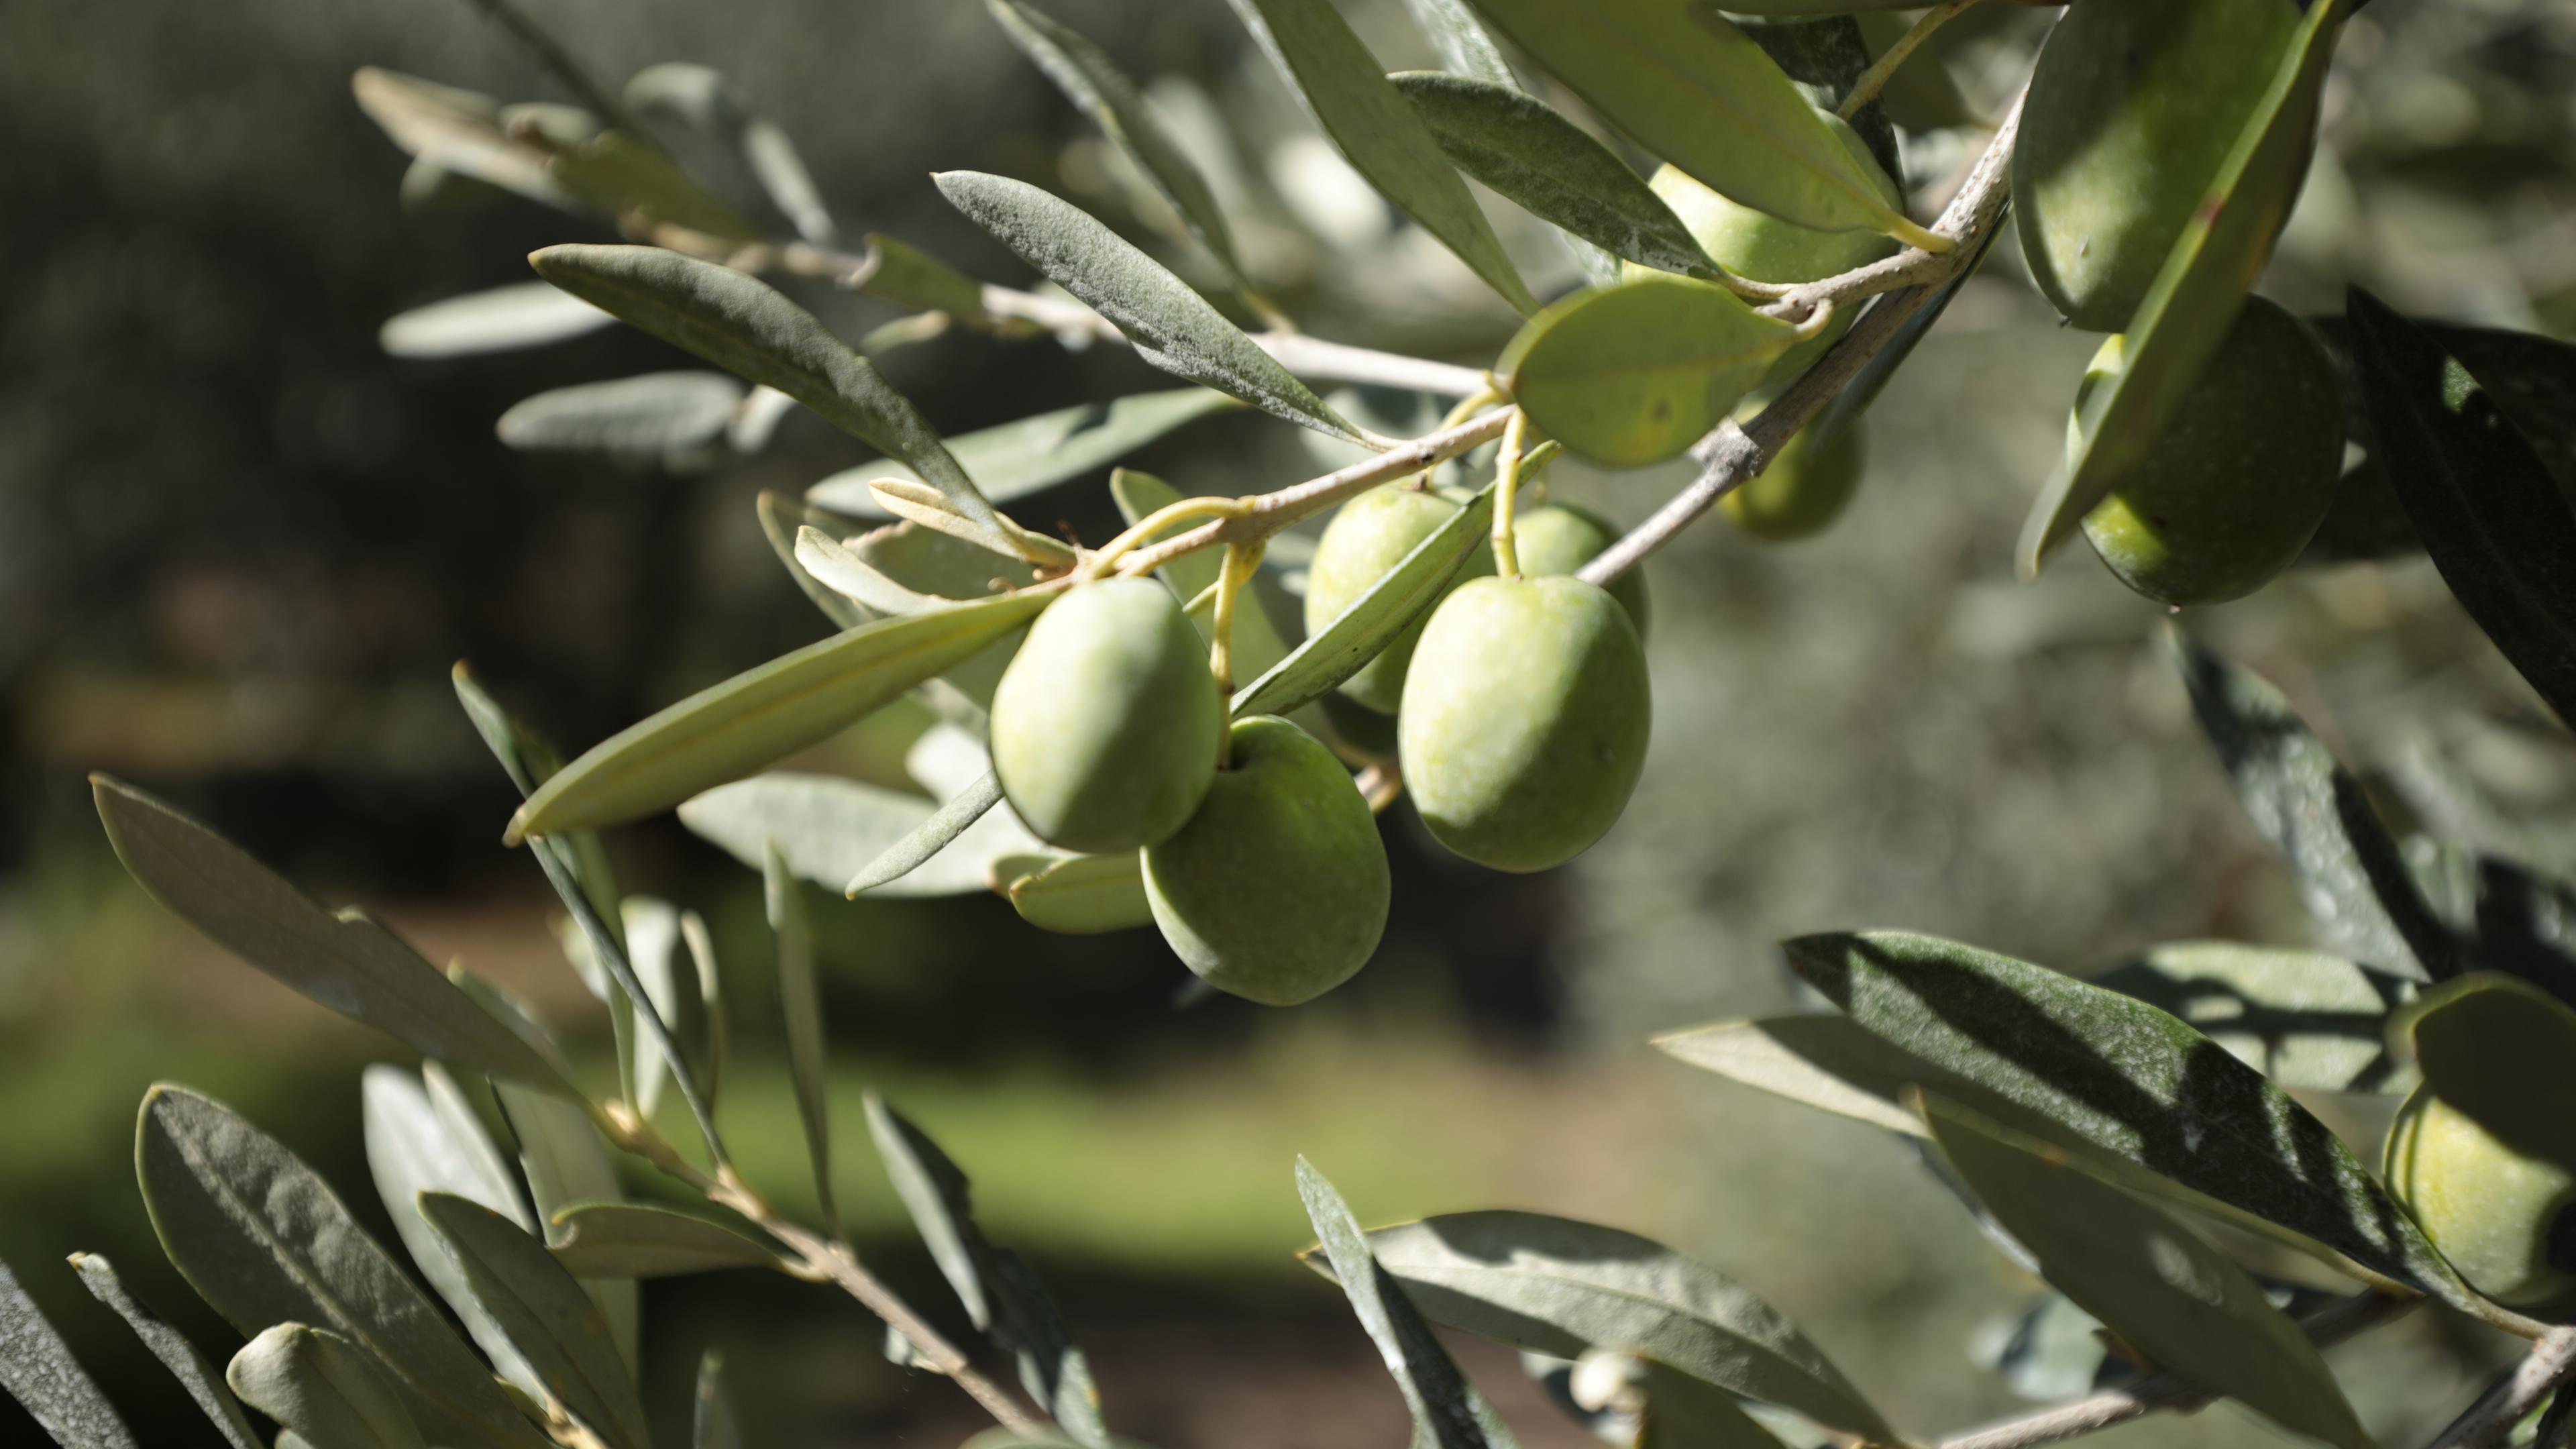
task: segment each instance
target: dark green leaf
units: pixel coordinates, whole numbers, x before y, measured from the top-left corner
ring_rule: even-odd
[[[332,1010],[395,1036],[432,1057],[568,1095],[574,1093],[554,1065],[453,987],[445,976],[379,923],[357,912],[325,908],[216,833],[153,797],[103,775],[92,776],[95,801],[118,857],[155,898],[224,948]]]
[[[1194,421],[1237,406],[1226,394],[1197,387],[1126,396],[1105,404],[1085,403],[952,438],[947,443],[959,463],[980,479],[989,498],[1001,503],[1024,497],[1103,468]],[[810,503],[857,519],[889,516],[869,486],[874,479],[912,477],[910,470],[887,459],[838,472],[813,486],[805,496]]]
[[[654,1205],[615,1203],[580,1203],[553,1214],[552,1256],[568,1271],[585,1278],[649,1278],[744,1267],[780,1269],[780,1255],[729,1226],[709,1219]]]
[[[378,336],[381,348],[392,356],[421,359],[473,355],[539,346],[588,334],[616,321],[613,315],[541,281],[520,283],[452,297],[398,314],[381,325]]]
[[[226,1379],[240,1398],[316,1449],[424,1449],[421,1432],[394,1387],[368,1353],[340,1334],[287,1322],[263,1330],[231,1359]]]
[[[2414,997],[2415,983],[2326,953],[2216,941],[2165,943],[2094,979],[2095,984],[2150,1003],[2195,1026],[2242,1061],[2284,1088],[2330,1091],[2404,1091],[2411,1082],[2386,1050],[2384,1037],[2389,1011]]]
[[[549,390],[516,403],[496,422],[496,434],[505,445],[521,451],[594,453],[629,462],[686,470],[713,462],[726,447],[728,426],[748,393],[742,382],[725,373],[681,369]]]
[[[1853,84],[1872,64],[1872,53],[1859,22],[1847,13],[1809,18],[1738,18],[1736,24],[1776,63],[1810,101],[1822,110],[1838,112]],[[1881,101],[1875,97],[1848,118],[1885,174],[1901,181],[1904,173],[1894,128]]]
[[[1612,468],[1639,467],[1677,457],[1731,415],[1736,405],[1799,338],[1793,326],[1756,312],[1738,295],[1719,286],[1673,276],[1653,276],[1577,293],[1551,305],[1525,325],[1496,363],[1532,423],[1577,455]]]
[[[806,903],[779,847],[773,842],[766,847],[762,865],[768,925],[773,933],[777,992],[782,1016],[790,1069],[818,1197],[828,1230],[837,1239],[842,1233],[831,1169],[831,1138],[828,1113],[829,1083],[825,1028]]]
[[[63,1449],[138,1449],[129,1430],[5,1263],[0,1263],[0,1386],[30,1414],[38,1425]]]
[[[1490,34],[1482,26],[1464,0],[1405,0],[1406,9],[1431,43],[1446,70],[1479,81],[1518,88],[1518,79]]]
[[[119,1313],[145,1345],[172,1373],[231,1449],[262,1449],[258,1437],[212,1363],[184,1336],[133,1296],[104,1256],[75,1253],[69,1260],[95,1298]],[[9,1355],[0,1349],[0,1359]]]
[[[613,1449],[644,1449],[649,1440],[636,1390],[602,1312],[565,1270],[556,1264],[541,1241],[509,1219],[463,1197],[433,1191],[420,1194],[419,1209],[452,1246],[472,1291],[548,1388],[549,1394]]]

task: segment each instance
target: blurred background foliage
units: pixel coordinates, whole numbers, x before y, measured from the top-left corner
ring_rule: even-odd
[[[1910,1425],[1957,1423],[2012,1402],[1990,1362],[2039,1285],[1993,1253],[1904,1145],[1697,1077],[1644,1047],[1650,1032],[1798,1003],[1768,943],[1815,928],[1916,927],[2079,971],[2173,937],[2305,940],[2290,884],[2241,818],[2150,641],[2157,616],[2077,550],[2031,586],[2009,577],[2017,519],[2052,465],[2089,338],[2064,331],[2027,286],[2007,240],[1869,418],[1870,470],[1854,515],[1817,542],[1771,549],[1708,522],[1654,560],[1657,733],[1645,783],[1613,836],[1565,871],[1509,879],[1442,857],[1402,808],[1389,815],[1398,904],[1380,959],[1352,985],[1299,1012],[1169,1004],[1182,975],[1151,934],[1042,938],[993,899],[844,905],[817,897],[844,1092],[877,1083],[976,1173],[987,1223],[1057,1280],[1122,1429],[1158,1443],[1392,1442],[1403,1411],[1331,1290],[1297,1270],[1291,1154],[1313,1156],[1372,1220],[1499,1204],[1594,1217],[1666,1238],[1759,1287]],[[825,628],[771,558],[750,506],[760,488],[798,491],[866,450],[802,416],[760,457],[687,473],[506,450],[492,420],[540,389],[682,364],[624,328],[529,352],[436,363],[387,358],[374,330],[402,308],[524,278],[524,252],[601,229],[518,202],[401,207],[402,158],[351,104],[349,72],[373,63],[519,100],[562,92],[468,4],[13,0],[0,15],[0,718],[0,1249],[160,1444],[200,1433],[133,1344],[47,1263],[103,1250],[165,1311],[229,1344],[149,1245],[125,1136],[142,1087],[175,1076],[227,1098],[321,1164],[365,1214],[354,1068],[389,1049],[227,961],[147,902],[108,857],[80,776],[107,769],[183,802],[328,898],[367,902],[415,938],[586,1022],[531,863],[496,842],[511,796],[452,701],[446,668],[468,657],[495,692],[573,747]],[[2313,175],[2265,290],[2314,311],[2358,281],[2410,311],[2566,336],[2576,313],[2576,11],[2560,0],[2377,0],[2344,38]],[[938,201],[925,172],[964,166],[1035,180],[1148,237],[1139,186],[976,6],[951,0],[530,0],[530,10],[611,82],[666,58],[714,65],[796,138],[847,230],[883,230],[1013,284],[1017,265]],[[1216,0],[1049,4],[1141,77],[1213,171],[1254,275],[1320,336],[1475,362],[1491,357],[1511,318],[1341,167]],[[2434,779],[2473,778],[2545,859],[2576,864],[2576,754],[2419,559],[2301,572],[2190,627],[2280,681],[2403,820]],[[698,1349],[722,1341],[772,1443],[953,1442],[975,1424],[945,1385],[905,1383],[845,1306],[780,1284],[718,1279],[656,1284],[646,1295],[656,1411],[674,1413]],[[952,335],[890,357],[892,377],[951,433],[1162,384],[1127,353]],[[773,1056],[756,880],[666,820],[616,837],[625,883],[705,910],[745,1000],[738,1061]],[[1319,470],[1291,430],[1235,415],[1187,430],[1137,461],[1192,491],[1251,492]],[[2418,1328],[2352,1351],[2364,1413],[2443,1418],[2496,1348]],[[1994,111],[2046,16],[2002,7],[1945,30],[1937,55],[1973,109]],[[754,1068],[736,1079],[727,1121],[754,1173],[793,1199],[798,1146],[781,1079]],[[843,1166],[863,1237],[919,1302],[940,1296],[862,1153]],[[1550,486],[1627,522],[1681,477],[1560,468]],[[1533,1444],[1576,1443],[1502,1356],[1468,1358]],[[1103,537],[1114,515],[1095,478],[1019,509],[1023,521]],[[1431,63],[1397,4],[1344,6],[1390,68]],[[2227,1412],[2122,1431],[2122,1443],[2256,1441],[2269,1432]],[[1969,130],[1912,138],[1911,181],[1934,192],[1979,139]],[[1573,281],[1524,217],[1495,216],[1543,294]],[[890,741],[862,729],[834,757],[886,778]],[[884,311],[821,292],[806,298],[852,337]],[[2372,1141],[2364,1107],[2322,1103]]]

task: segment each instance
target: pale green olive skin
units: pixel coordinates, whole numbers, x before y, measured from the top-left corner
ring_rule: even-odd
[[[2496,1138],[2471,1117],[2419,1086],[2398,1110],[2387,1140],[2383,1172],[2390,1189],[2444,1256],[2478,1292],[2508,1307],[2531,1310],[2560,1308],[2576,1302],[2576,1173],[2560,1164],[2524,1155]]]
[[[1407,789],[1433,836],[1455,853],[1496,869],[1517,872],[1544,870],[1578,856],[1613,826],[1637,784],[1651,730],[1651,694],[1643,646],[1627,613],[1608,593],[1579,579],[1561,577],[1471,580],[1439,604],[1421,640],[1398,716],[1399,748]]]
[[[1804,540],[1824,532],[1848,510],[1866,466],[1863,431],[1855,419],[1820,452],[1812,446],[1812,429],[1796,432],[1762,472],[1725,495],[1718,506],[1726,518],[1747,536],[1774,543]]]
[[[996,775],[1013,810],[1037,837],[1062,849],[1091,854],[1133,850],[1170,836],[1190,819],[1208,789],[1220,748],[1224,715],[1202,642],[1167,587],[1140,577],[1078,585],[1040,615],[994,691],[989,742]]]
[[[1350,775],[1323,744],[1283,718],[1260,715],[1234,723],[1228,767],[1216,773],[1200,809],[1179,832],[1143,852],[1145,890],[1152,917],[1170,948],[1194,974],[1222,991],[1272,1006],[1298,1005],[1340,985],[1368,962],[1382,934],[1391,901],[1390,867],[1373,815]]]
[[[2084,0],[2068,7],[2042,49],[2031,79],[2010,177],[2019,240],[2033,280],[2049,301],[2078,328],[2109,332],[2125,330],[2270,82],[2300,17],[2293,0]]]
[[[1621,532],[1597,514],[1575,505],[1558,503],[1519,511],[1514,521],[1514,547],[1519,570],[1528,577],[1572,575],[1617,540]],[[1632,568],[1608,586],[1608,592],[1627,612],[1642,639],[1648,631],[1649,605],[1643,572]]]
[[[1325,529],[1309,568],[1303,615],[1308,636],[1319,633],[1372,588],[1414,548],[1457,515],[1461,505],[1439,494],[1398,482],[1364,493],[1344,504]],[[1384,715],[1397,711],[1409,662],[1424,625],[1419,618],[1339,687],[1344,696]],[[1489,550],[1473,549],[1462,561],[1452,583],[1493,570]]]
[[[2087,514],[2082,527],[2098,556],[2128,587],[2149,598],[2178,607],[2218,603],[2251,593],[2292,565],[2318,528],[2331,505],[2342,469],[2345,419],[2340,383],[2331,359],[2306,323],[2259,296],[2248,299],[2232,329],[2162,435],[2112,494]],[[2116,376],[2124,364],[2124,338],[2114,335],[2096,355],[2077,400]],[[2070,448],[2081,435],[2070,418]]]

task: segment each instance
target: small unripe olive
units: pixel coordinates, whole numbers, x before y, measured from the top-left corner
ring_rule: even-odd
[[[1168,588],[1153,579],[1136,578],[1079,584],[1040,615],[995,690],[990,717],[990,747],[995,772],[1012,809],[1037,837],[1063,849],[1092,854],[1137,849],[1178,831],[1200,805],[1218,757],[1224,713],[1201,641]]]
[[[1597,514],[1575,505],[1558,503],[1519,511],[1514,521],[1514,548],[1520,571],[1531,578],[1573,574],[1619,539],[1619,530]],[[1608,592],[1627,612],[1642,639],[1648,627],[1648,600],[1642,571],[1632,568],[1608,586]]]
[[[2084,517],[2083,530],[2104,563],[2134,591],[2175,606],[2215,603],[2249,594],[2290,566],[2319,527],[2332,502],[2342,467],[2345,411],[2333,362],[2305,322],[2260,297],[2249,298],[2223,343],[2165,429],[2114,492]],[[2092,389],[2108,384],[2125,366],[2124,338],[2107,338],[2079,390],[2078,410]],[[2070,448],[2080,439],[2080,428],[2070,419]]]
[[[1456,516],[1461,505],[1441,494],[1398,483],[1371,490],[1346,502],[1327,526],[1309,568],[1303,615],[1309,637],[1322,630],[1370,590],[1415,547]],[[1398,706],[1408,665],[1424,624],[1419,619],[1339,687],[1345,696],[1381,713],[1394,713]],[[1461,561],[1455,580],[1493,571],[1490,551],[1475,548]]]
[[[1643,647],[1626,611],[1602,589],[1570,577],[1474,579],[1436,608],[1415,657],[1398,718],[1400,757],[1408,789],[1433,836],[1461,856],[1506,871],[1534,871],[1560,864],[1589,847],[1615,823],[1638,781],[1651,725],[1651,697]]]
[[[1374,952],[1388,915],[1391,891],[1388,861],[1373,816],[1351,777],[1325,746],[1285,719],[1258,715],[1233,724],[1229,765],[1214,775],[1202,806],[1180,831],[1143,852],[1145,890],[1153,918],[1169,946],[1192,972],[1221,990],[1265,1004],[1292,1005],[1318,996],[1354,975]]]
[[[2390,1191],[2404,1204],[2442,1255],[2483,1295],[2513,1308],[2539,1308],[2576,1298],[2576,1173],[2561,1163],[2526,1155],[2498,1139],[2476,1120],[2419,1085],[2400,1108],[2387,1138],[2384,1171]],[[2564,1061],[2525,1064],[2534,1072],[2562,1070]]]
[[[1866,464],[1861,426],[1850,422],[1821,452],[1812,447],[1812,427],[1796,432],[1759,474],[1727,493],[1718,504],[1725,516],[1747,535],[1770,542],[1794,541],[1820,534],[1840,517],[1852,500]]]
[[[2069,7],[2048,38],[2032,74],[2010,172],[2020,243],[2034,282],[2060,313],[2081,328],[2114,332],[2126,328],[2274,76],[2303,8],[2288,0],[2087,0]]]

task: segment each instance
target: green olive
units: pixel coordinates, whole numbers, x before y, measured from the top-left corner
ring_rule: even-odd
[[[1651,724],[1651,695],[1642,643],[1626,611],[1604,590],[1570,577],[1476,579],[1457,589],[1435,609],[1417,652],[1397,721],[1405,782],[1428,828],[1445,846],[1468,859],[1508,871],[1534,871],[1560,864],[1585,850],[1615,823],[1639,779]]]
[[[2009,180],[2022,250],[2035,283],[2059,312],[2080,328],[2115,332],[2126,328],[2267,87],[2298,23],[2300,8],[2290,0],[2086,0],[2068,8],[2045,42],[2029,86]]]
[[[1862,430],[1855,419],[1819,453],[1811,447],[1812,429],[1803,429],[1792,436],[1762,472],[1725,495],[1718,505],[1726,517],[1747,535],[1770,542],[1798,541],[1821,533],[1840,517],[1854,496],[1866,463]]]
[[[1440,494],[1397,482],[1362,494],[1344,504],[1326,528],[1310,565],[1303,612],[1308,635],[1317,634],[1357,601],[1414,548],[1457,515],[1461,505]],[[1407,668],[1424,624],[1419,619],[1339,687],[1345,696],[1383,714],[1397,711]],[[1478,548],[1463,559],[1453,582],[1492,571],[1491,553]]]
[[[996,774],[1013,809],[1036,836],[1060,848],[1089,854],[1132,850],[1170,836],[1198,809],[1218,757],[1224,714],[1202,643],[1168,588],[1153,579],[1135,578],[1080,584],[1042,613],[996,687],[990,717],[990,748]]]
[[[2249,594],[2290,566],[2319,527],[2332,501],[2343,465],[2344,415],[2340,382],[2330,357],[2305,323],[2269,301],[2250,297],[2223,343],[2160,437],[2113,493],[2084,517],[2083,531],[2104,563],[2134,591],[2175,607],[2220,602]],[[2107,338],[2079,390],[2078,411],[2093,388],[2104,385],[2125,366],[2124,338]],[[2070,447],[2080,432],[2070,420]]]
[[[1391,891],[1388,861],[1373,815],[1351,777],[1325,746],[1285,719],[1258,715],[1233,724],[1229,765],[1216,773],[1201,808],[1179,832],[1143,852],[1144,883],[1151,914],[1167,943],[1193,973],[1220,989],[1266,1005],[1292,1005],[1320,995],[1354,975],[1374,952],[1388,915]]]
[[[1514,543],[1518,565],[1524,576],[1539,577],[1573,574],[1619,539],[1620,531],[1598,515],[1579,506],[1559,503],[1519,511],[1514,521]],[[1642,571],[1632,568],[1608,586],[1608,592],[1626,611],[1642,639],[1648,628],[1648,600]]]
[[[2482,1294],[2510,1307],[2535,1308],[2576,1298],[2576,1174],[2560,1163],[2525,1155],[2506,1145],[2471,1117],[2420,1085],[2401,1106],[2387,1138],[2384,1171],[2391,1192],[2405,1205],[2443,1256]],[[2559,1069],[2561,1064],[2531,1064],[2534,1071]]]

